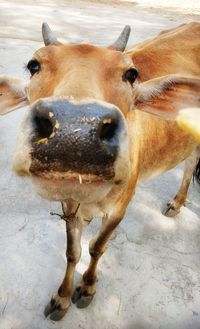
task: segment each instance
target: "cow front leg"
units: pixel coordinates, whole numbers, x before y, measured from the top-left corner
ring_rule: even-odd
[[[163,214],[168,217],[173,217],[177,215],[180,211],[180,208],[185,204],[190,183],[197,164],[199,160],[200,154],[200,147],[197,147],[192,153],[185,161],[185,166],[183,179],[180,188],[178,192],[172,201],[167,204],[163,211]]]
[[[65,276],[60,287],[59,286],[58,292],[54,294],[51,300],[47,305],[45,309],[44,313],[46,317],[50,314],[50,319],[56,321],[60,320],[65,314],[67,310],[70,305],[73,292],[74,274],[76,265],[80,259],[81,253],[81,243],[82,223],[78,216],[72,212],[66,221],[67,246],[66,256],[67,258],[67,264]]]
[[[89,248],[89,252],[91,257],[88,269],[85,272],[80,283],[75,290],[72,298],[72,302],[79,308],[84,308],[88,306],[92,300],[94,295],[96,291],[95,286],[97,278],[97,273],[96,275],[97,269],[98,261],[105,251],[109,240],[114,230],[117,226],[121,220],[123,216],[119,218],[121,219],[115,218],[116,219],[110,218],[106,218],[106,220],[103,220],[101,228],[98,234],[95,238],[90,241]]]

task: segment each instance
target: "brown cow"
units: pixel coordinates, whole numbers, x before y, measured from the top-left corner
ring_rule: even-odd
[[[134,192],[138,181],[164,172],[186,159],[186,169],[182,186],[174,201],[168,208],[167,213],[171,211],[178,212],[185,199],[190,180],[200,155],[198,144],[192,137],[185,133],[172,121],[165,121],[151,114],[133,110],[136,108],[162,115],[164,109],[170,118],[182,107],[199,107],[200,80],[198,78],[200,71],[198,52],[199,46],[198,40],[200,24],[189,24],[162,34],[154,39],[138,46],[125,54],[124,51],[131,28],[126,27],[116,42],[108,48],[101,48],[90,45],[63,45],[57,41],[47,24],[43,24],[43,36],[46,47],[39,49],[27,66],[32,76],[29,85],[20,87],[19,81],[5,78],[1,78],[2,100],[1,111],[12,110],[26,100],[30,107],[20,131],[13,169],[19,174],[30,176],[39,194],[48,199],[62,201],[63,211],[63,218],[66,222],[67,240],[67,269],[62,284],[45,309],[45,315],[54,320],[59,320],[64,316],[72,300],[79,307],[86,307],[91,301],[95,293],[96,273],[98,261],[104,252],[111,234],[123,218],[128,204]],[[90,243],[89,250],[91,257],[90,264],[73,295],[73,282],[75,267],[81,256],[81,247],[80,243],[83,224],[95,217],[102,217],[102,226],[97,236]],[[183,76],[169,75],[179,73]]]

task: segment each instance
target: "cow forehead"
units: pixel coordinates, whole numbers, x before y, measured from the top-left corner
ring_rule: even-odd
[[[58,65],[64,62],[69,64],[72,63],[78,65],[82,63],[89,63],[90,65],[94,64],[96,65],[100,64],[100,65],[104,64],[104,67],[108,66],[108,68],[113,67],[117,67],[123,69],[129,68],[129,67],[134,65],[130,57],[125,54],[124,53],[107,48],[102,48],[87,44],[74,44],[72,45],[53,45],[44,47],[37,50],[33,56],[35,58],[40,62],[50,64]]]

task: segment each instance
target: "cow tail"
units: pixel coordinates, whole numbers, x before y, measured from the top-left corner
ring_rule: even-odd
[[[196,168],[194,172],[194,176],[198,184],[199,183],[200,185],[200,157],[199,160],[197,164]]]

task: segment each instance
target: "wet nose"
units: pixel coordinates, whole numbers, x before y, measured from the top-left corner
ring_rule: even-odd
[[[101,107],[101,112],[102,117],[100,117],[100,113],[92,113],[92,119],[91,116],[91,112],[88,116],[87,110],[82,117],[81,123],[87,123],[93,124],[95,121],[96,138],[103,142],[102,143],[106,144],[112,148],[117,140],[117,134],[119,126],[119,116],[113,110],[107,109],[106,114],[104,108],[103,112]],[[35,130],[36,136],[39,140],[43,138],[50,138],[53,132],[56,127],[56,123],[59,127],[61,121],[63,124],[63,113],[61,112],[55,111],[55,109],[47,104],[40,103],[36,105],[36,106],[33,112],[32,120]],[[78,126],[78,121],[81,121],[76,118],[76,123]],[[85,108],[87,109],[90,108],[89,105]],[[78,131],[78,127],[75,131],[76,132]],[[93,108],[96,109],[96,106]],[[55,115],[54,110],[56,113]]]
[[[33,140],[32,138],[33,148],[33,157],[43,163],[60,164],[66,170],[75,170],[79,172],[99,174],[103,167],[113,164],[117,156],[120,142],[119,137],[120,133],[123,128],[123,121],[120,112],[113,106],[107,106],[96,102],[82,105],[64,101],[52,101],[40,100],[33,106],[32,110]]]
[[[49,138],[53,132],[56,122],[54,114],[51,110],[43,106],[39,103],[33,109],[32,118],[32,122],[34,129],[35,133],[35,137],[39,139],[39,140],[43,138]]]

